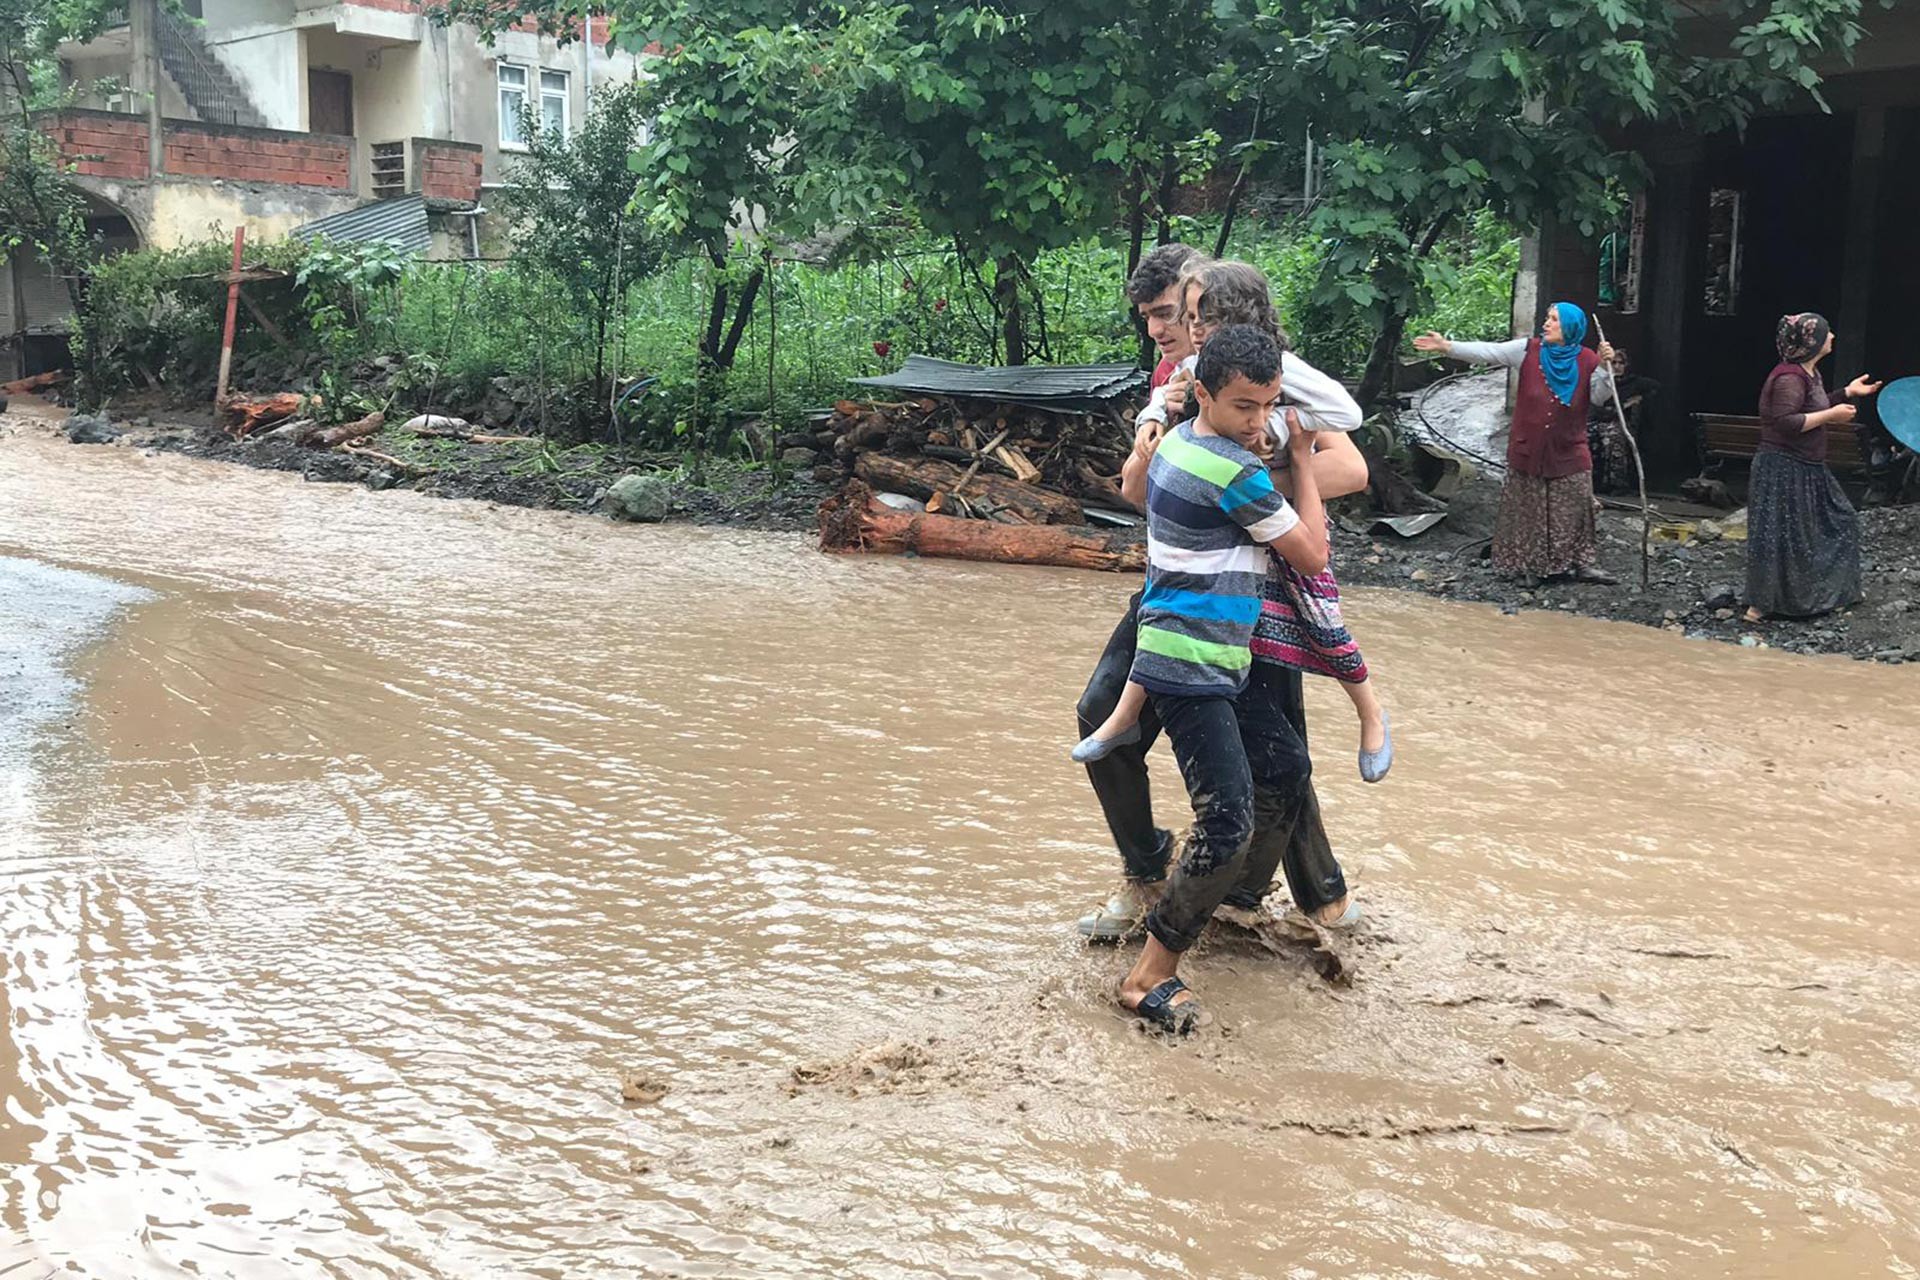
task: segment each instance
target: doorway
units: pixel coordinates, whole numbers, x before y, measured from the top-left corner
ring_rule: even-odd
[[[308,73],[309,102],[308,106],[309,132],[350,137],[354,135],[352,78],[348,73],[311,68]]]

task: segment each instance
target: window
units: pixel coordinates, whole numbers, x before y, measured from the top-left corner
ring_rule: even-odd
[[[524,113],[530,104],[533,87],[530,82],[531,71],[528,67],[503,62],[498,64],[498,83],[501,146],[518,149],[528,146],[524,125]],[[538,113],[542,131],[565,137],[568,131],[569,111],[569,77],[567,72],[542,70],[538,74]]]
[[[502,146],[524,148],[527,142],[523,125],[523,113],[527,103],[527,69],[502,62],[498,66],[498,90],[500,121],[500,141]]]
[[[540,72],[540,108],[543,131],[555,134],[563,138],[568,134],[569,78],[566,72],[544,71]]]

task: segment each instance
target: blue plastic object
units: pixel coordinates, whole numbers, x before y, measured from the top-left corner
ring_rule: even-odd
[[[1891,382],[1880,391],[1877,402],[1877,412],[1883,426],[1898,440],[1910,449],[1920,452],[1920,377],[1908,377]]]

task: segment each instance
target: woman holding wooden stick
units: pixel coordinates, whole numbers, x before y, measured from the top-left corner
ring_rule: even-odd
[[[1588,325],[1586,313],[1573,303],[1559,302],[1549,308],[1539,336],[1498,343],[1455,342],[1433,331],[1414,340],[1415,349],[1473,363],[1515,368],[1519,374],[1507,456],[1508,474],[1503,484],[1492,549],[1495,571],[1534,584],[1544,579],[1571,575],[1577,581],[1610,584],[1617,580],[1599,567],[1591,455],[1585,428],[1592,406],[1609,404],[1613,398],[1612,347],[1603,342],[1597,352],[1583,345]]]

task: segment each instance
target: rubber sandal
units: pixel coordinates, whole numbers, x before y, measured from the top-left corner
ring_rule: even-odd
[[[1072,749],[1071,756],[1074,761],[1080,763],[1090,763],[1103,759],[1114,750],[1120,747],[1137,743],[1141,737],[1140,727],[1137,723],[1119,732],[1110,738],[1104,739],[1091,735],[1084,738]]]
[[[1381,748],[1377,751],[1360,750],[1358,758],[1360,774],[1366,783],[1378,783],[1386,777],[1392,766],[1394,755],[1390,715],[1383,711],[1383,740]]]
[[[1177,976],[1166,980],[1154,987],[1140,1002],[1133,1011],[1157,1030],[1171,1035],[1182,1036],[1189,1034],[1199,1022],[1201,1011],[1197,998],[1177,1004],[1172,1003],[1173,996],[1189,989]]]

